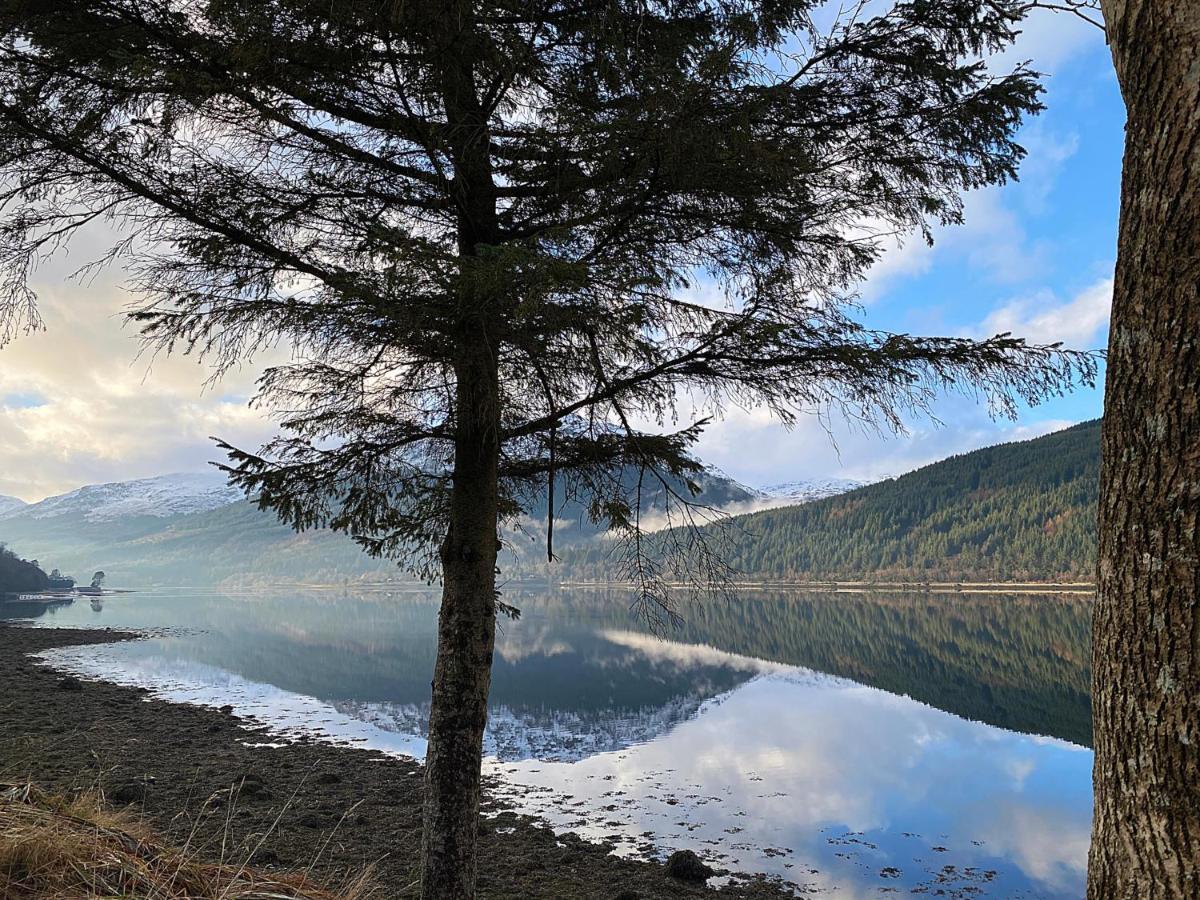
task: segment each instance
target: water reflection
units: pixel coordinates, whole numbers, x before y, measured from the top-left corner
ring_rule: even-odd
[[[1064,741],[1026,736],[965,720],[909,699],[801,668],[766,673],[703,705],[697,715],[652,742],[566,764],[526,761],[500,766],[517,796],[559,827],[606,839],[629,851],[643,844],[702,847],[711,858],[736,870],[764,871],[779,875],[805,891],[836,890],[836,896],[869,896],[888,888],[958,895],[1075,897],[1081,895],[1090,823],[1090,752]],[[644,644],[655,657],[676,652],[681,665],[706,664],[692,646]]]
[[[506,623],[498,640],[488,750],[513,799],[561,827],[612,841],[619,852],[688,846],[733,869],[772,873],[806,890],[827,889],[844,898],[914,891],[956,896],[1081,896],[1090,814],[1090,753],[1077,745],[1090,739],[1086,692],[1088,603],[1050,598],[832,595],[774,592],[690,608],[687,625],[667,642],[636,629],[622,597],[580,593],[518,598],[522,620]],[[181,628],[141,643],[59,651],[56,658],[78,670],[149,685],[176,699],[234,706],[284,729],[307,730],[394,752],[423,754],[437,602],[429,593],[349,595],[328,593],[230,596],[183,593],[109,598],[100,612],[79,603],[44,613],[43,623]]]

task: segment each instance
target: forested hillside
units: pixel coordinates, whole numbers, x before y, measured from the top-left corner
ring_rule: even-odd
[[[723,528],[722,550],[739,573],[750,578],[793,580],[1091,580],[1095,561],[1095,523],[1099,454],[1099,422],[1090,422],[1034,440],[993,447],[948,459],[900,477],[810,503],[738,517]],[[104,570],[124,587],[157,584],[208,584],[244,580],[332,582],[402,578],[404,573],[392,563],[368,558],[349,538],[320,530],[297,534],[245,501],[190,514],[162,517],[137,515],[93,522],[83,515],[38,518],[22,511],[0,519],[0,538],[73,571]],[[517,530],[508,533],[501,565],[507,578],[546,578],[566,581],[620,579],[612,560],[612,546],[587,520],[580,503],[557,504],[555,547],[561,562],[546,567],[544,535],[546,508],[543,500]],[[703,501],[717,507],[753,499],[739,484],[714,476],[702,477]],[[661,498],[650,497],[646,509],[653,513]]]
[[[767,511],[738,519],[728,558],[743,573],[784,579],[873,577],[878,578],[1037,580],[1094,578],[1100,423],[1096,420],[1029,441],[997,446],[950,458],[905,475],[807,505]]]
[[[733,518],[710,536],[741,577],[788,581],[839,580],[1091,580],[1094,576],[1099,455],[1099,421],[1092,421],[1033,440],[1000,445],[949,458],[907,474],[826,499]],[[612,576],[611,547],[598,543],[563,551],[559,577],[572,580],[605,579]]]

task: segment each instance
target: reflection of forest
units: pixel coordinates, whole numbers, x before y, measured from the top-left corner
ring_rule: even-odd
[[[68,597],[60,600],[44,601],[0,600],[0,620],[27,619],[35,619],[44,616],[48,613],[53,613],[64,606],[71,604],[74,599]]]
[[[497,640],[492,701],[524,723],[554,725],[569,716],[602,730],[607,717],[624,733],[640,717],[669,724],[677,715],[657,716],[657,711],[692,709],[696,702],[739,686],[756,673],[755,665],[688,650],[687,645],[708,645],[733,654],[815,669],[912,697],[955,714],[1007,728],[1089,743],[1091,735],[1088,694],[1090,602],[1079,598],[908,594],[842,594],[771,591],[737,593],[732,599],[709,598],[683,607],[684,625],[665,634],[671,645],[613,639],[612,633],[644,631],[629,609],[629,595],[619,592],[571,590],[547,594],[505,594],[523,613],[518,621],[504,621]],[[213,665],[254,680],[332,702],[425,704],[433,665],[437,601],[431,594],[316,592],[238,596],[203,594],[169,597],[146,594],[107,607],[86,625],[185,626],[194,630],[179,638],[131,646],[128,652],[173,655]]]
[[[816,669],[908,696],[958,715],[1014,730],[1055,736],[1090,746],[1090,601],[1076,597],[889,593],[843,594],[765,591],[740,593],[730,600],[711,598],[684,608],[685,623],[667,636],[674,641],[708,644],[733,653]],[[616,612],[613,626],[629,628],[629,619],[620,596],[595,595],[590,604]],[[570,606],[589,603],[578,593]]]

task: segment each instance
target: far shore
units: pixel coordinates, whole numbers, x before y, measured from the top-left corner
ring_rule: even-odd
[[[973,593],[1034,594],[1039,593],[1062,594],[1094,594],[1096,584],[1089,582],[929,582],[908,581],[888,582],[864,581],[814,581],[810,582],[759,580],[732,581],[721,587],[737,589],[785,589],[839,593],[899,592],[918,593]],[[634,582],[590,581],[563,581],[558,586],[565,588],[635,588]],[[668,582],[667,587],[683,588],[688,587],[684,582]]]
[[[764,580],[743,579],[724,583],[713,589],[754,590],[763,589],[839,593],[948,593],[971,594],[1064,594],[1086,596],[1095,594],[1096,583],[1085,581],[1057,582],[1027,581],[824,581]],[[350,581],[341,583],[297,581],[253,581],[243,582],[232,580],[212,587],[220,590],[235,591],[259,591],[275,589],[323,590],[358,590],[371,591],[392,590],[430,592],[438,589],[424,582],[406,581]],[[504,583],[507,591],[542,589],[633,590],[638,586],[631,581],[593,580],[552,580],[514,579]],[[666,582],[665,587],[683,590],[692,587],[685,582]]]

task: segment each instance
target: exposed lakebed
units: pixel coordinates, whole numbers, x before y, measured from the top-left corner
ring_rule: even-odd
[[[759,592],[685,608],[686,625],[662,639],[638,628],[624,595],[577,591],[505,598],[523,610],[499,635],[487,751],[500,796],[560,829],[611,842],[619,853],[635,855],[688,847],[723,868],[776,875],[810,896],[871,897],[914,892],[945,896],[1082,897],[1090,816],[1090,731],[1087,713],[1087,603],[1076,598],[931,595],[855,595]],[[54,665],[87,675],[150,688],[162,698],[211,705],[228,704],[286,734],[306,733],[398,754],[423,754],[437,599],[425,592],[223,594],[173,591],[109,597],[98,611],[80,602],[38,616],[41,624],[151,629],[149,640],[50,651]]]

